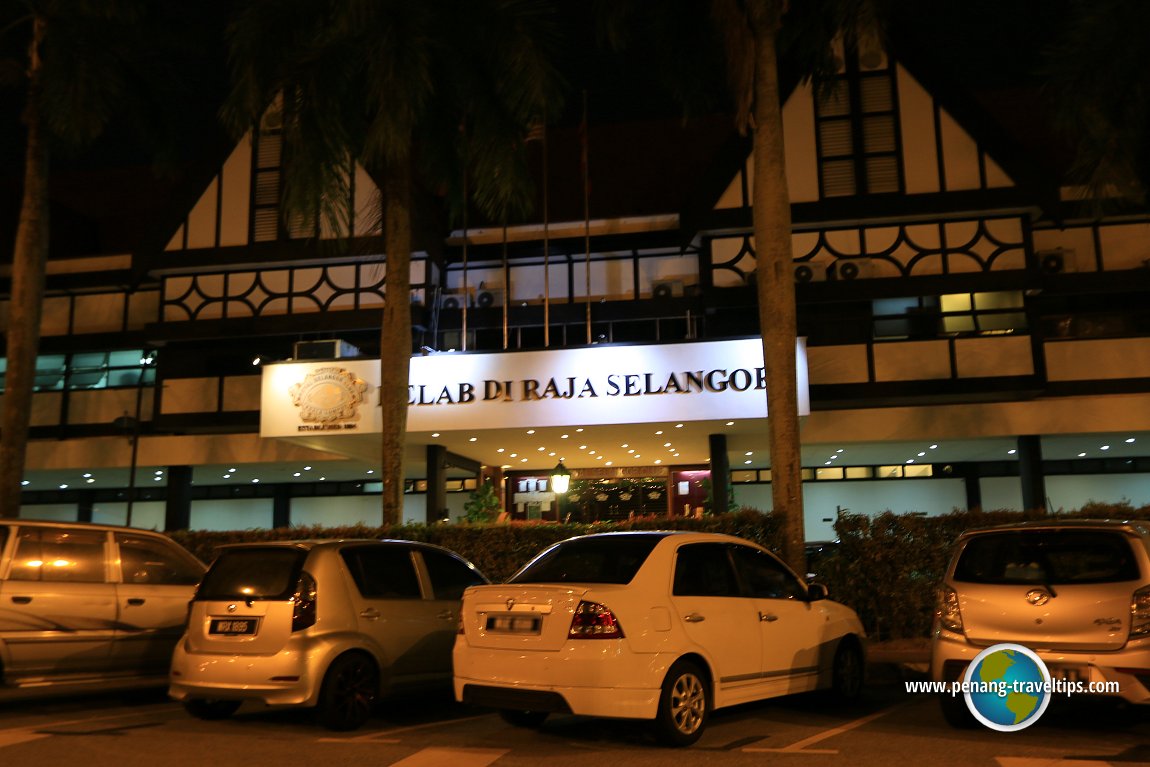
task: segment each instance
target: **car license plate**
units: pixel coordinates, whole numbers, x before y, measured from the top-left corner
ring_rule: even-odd
[[[494,616],[487,619],[487,630],[495,632],[539,634],[541,627],[541,618],[534,616]]]
[[[251,635],[256,633],[257,618],[230,618],[228,619],[212,619],[210,623],[209,634],[220,635]]]

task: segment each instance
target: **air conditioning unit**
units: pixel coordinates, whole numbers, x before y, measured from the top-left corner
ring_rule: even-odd
[[[293,352],[293,360],[323,360],[358,357],[362,354],[359,349],[350,343],[337,339],[325,339],[321,340],[303,341],[294,343]]]
[[[801,262],[793,264],[793,272],[795,282],[800,284],[826,280],[827,276],[827,269],[824,264],[811,262]]]
[[[455,291],[445,291],[439,295],[438,304],[439,308],[444,309],[462,309],[464,305],[464,301],[468,299],[469,295],[460,290]],[[473,306],[473,301],[468,300],[468,307]]]
[[[862,258],[854,259],[841,259],[836,262],[834,268],[835,272],[835,276],[837,280],[847,281],[866,278],[870,277],[873,271],[873,265],[870,259]]]
[[[655,298],[677,298],[684,296],[684,284],[682,280],[657,280],[653,282],[652,295]]]
[[[1057,249],[1045,250],[1036,252],[1036,257],[1040,271],[1044,274],[1059,274],[1076,271],[1076,254],[1074,249]]]
[[[502,308],[504,304],[505,298],[504,290],[497,288],[489,288],[481,287],[476,296],[475,303],[478,308]]]

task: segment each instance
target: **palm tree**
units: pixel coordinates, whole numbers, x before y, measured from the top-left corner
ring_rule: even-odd
[[[234,85],[224,119],[236,134],[250,129],[269,107],[282,111],[285,179],[282,207],[285,217],[321,215],[335,232],[346,232],[349,218],[348,168],[357,161],[381,183],[385,260],[385,305],[380,332],[382,440],[382,523],[395,524],[402,519],[409,368],[412,347],[409,299],[413,198],[418,183],[456,191],[466,185],[479,208],[498,218],[526,207],[524,140],[529,125],[559,106],[554,96],[557,80],[548,58],[555,36],[549,3],[532,0],[456,0],[433,2],[402,0],[294,0],[290,2],[248,4],[234,19],[229,34]]]
[[[784,558],[798,573],[806,570],[796,365],[797,324],[791,235],[792,219],[786,175],[779,66],[785,59],[792,71],[805,80],[833,74],[837,67],[834,54],[836,40],[877,34],[877,0],[816,0],[794,4],[784,0],[711,0],[709,13],[728,68],[729,86],[738,130],[752,133],[753,160],[753,231],[755,243],[757,300],[766,376],[773,508],[784,519]],[[659,5],[659,10],[680,19],[651,22],[651,27],[691,35],[674,46],[660,45],[661,50],[671,48],[680,59],[692,52],[707,54],[708,37],[699,27],[680,23],[683,14],[695,11],[690,0]],[[660,13],[646,4],[611,3],[607,8],[607,33],[617,44],[625,41],[625,27],[640,14]],[[680,80],[669,84],[677,94],[699,93],[700,85]],[[680,61],[673,71],[676,77],[690,79],[699,76]]]
[[[119,114],[131,81],[141,82],[138,64],[151,27],[149,4],[143,0],[17,0],[0,10],[0,41],[4,46],[4,61],[0,62],[0,73],[19,72],[23,93],[23,121],[25,129],[23,192],[13,252],[12,283],[8,323],[5,334],[7,363],[2,420],[0,424],[0,517],[18,516],[29,432],[49,241],[49,193],[50,145],[74,147],[89,144],[104,131],[113,116]]]

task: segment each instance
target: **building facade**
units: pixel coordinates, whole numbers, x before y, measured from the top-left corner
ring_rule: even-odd
[[[1150,215],[1082,215],[1074,194],[988,111],[925,65],[885,55],[848,56],[827,100],[794,83],[784,107],[804,393],[810,398],[802,425],[806,529],[809,540],[830,539],[836,514],[1081,506],[1090,502],[1150,502]],[[513,518],[614,518],[636,514],[695,514],[719,506],[771,509],[762,365],[752,351],[758,336],[749,144],[721,116],[555,126],[535,149],[548,204],[528,223],[447,229],[426,215],[412,269],[413,357],[405,519],[419,522],[461,517],[469,491],[492,479]],[[346,237],[284,225],[278,209],[282,162],[278,126],[265,123],[205,166],[204,179],[122,250],[91,249],[51,260],[22,515],[208,529],[379,523],[378,428],[370,423],[385,269],[374,178],[358,169],[353,184],[356,213]],[[559,461],[572,470],[575,485],[559,498],[546,480]]]

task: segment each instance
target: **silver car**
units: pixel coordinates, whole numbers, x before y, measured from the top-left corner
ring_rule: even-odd
[[[1055,679],[1071,683],[1085,695],[1109,686],[1108,693],[1133,704],[1150,704],[1150,527],[1141,522],[1060,520],[1031,522],[968,531],[959,538],[939,592],[932,634],[931,676],[934,682],[956,682],[982,650],[1000,643],[1017,643],[1038,654]],[[962,727],[973,722],[961,696],[943,695],[943,712],[951,723]]]
[[[363,725],[380,696],[412,688],[449,687],[452,678],[451,651],[459,620],[460,599],[466,587],[488,582],[473,565],[447,549],[421,543],[393,540],[326,540],[231,545],[223,547],[194,595],[187,630],[172,659],[169,693],[197,717],[210,719],[231,716],[245,700],[273,706],[315,707],[320,721],[331,729],[348,730]]]
[[[183,631],[188,602],[206,567],[180,546],[160,533],[130,528],[92,524],[12,519],[0,520],[0,697],[19,697],[56,692],[162,685],[166,679],[172,651]]]

